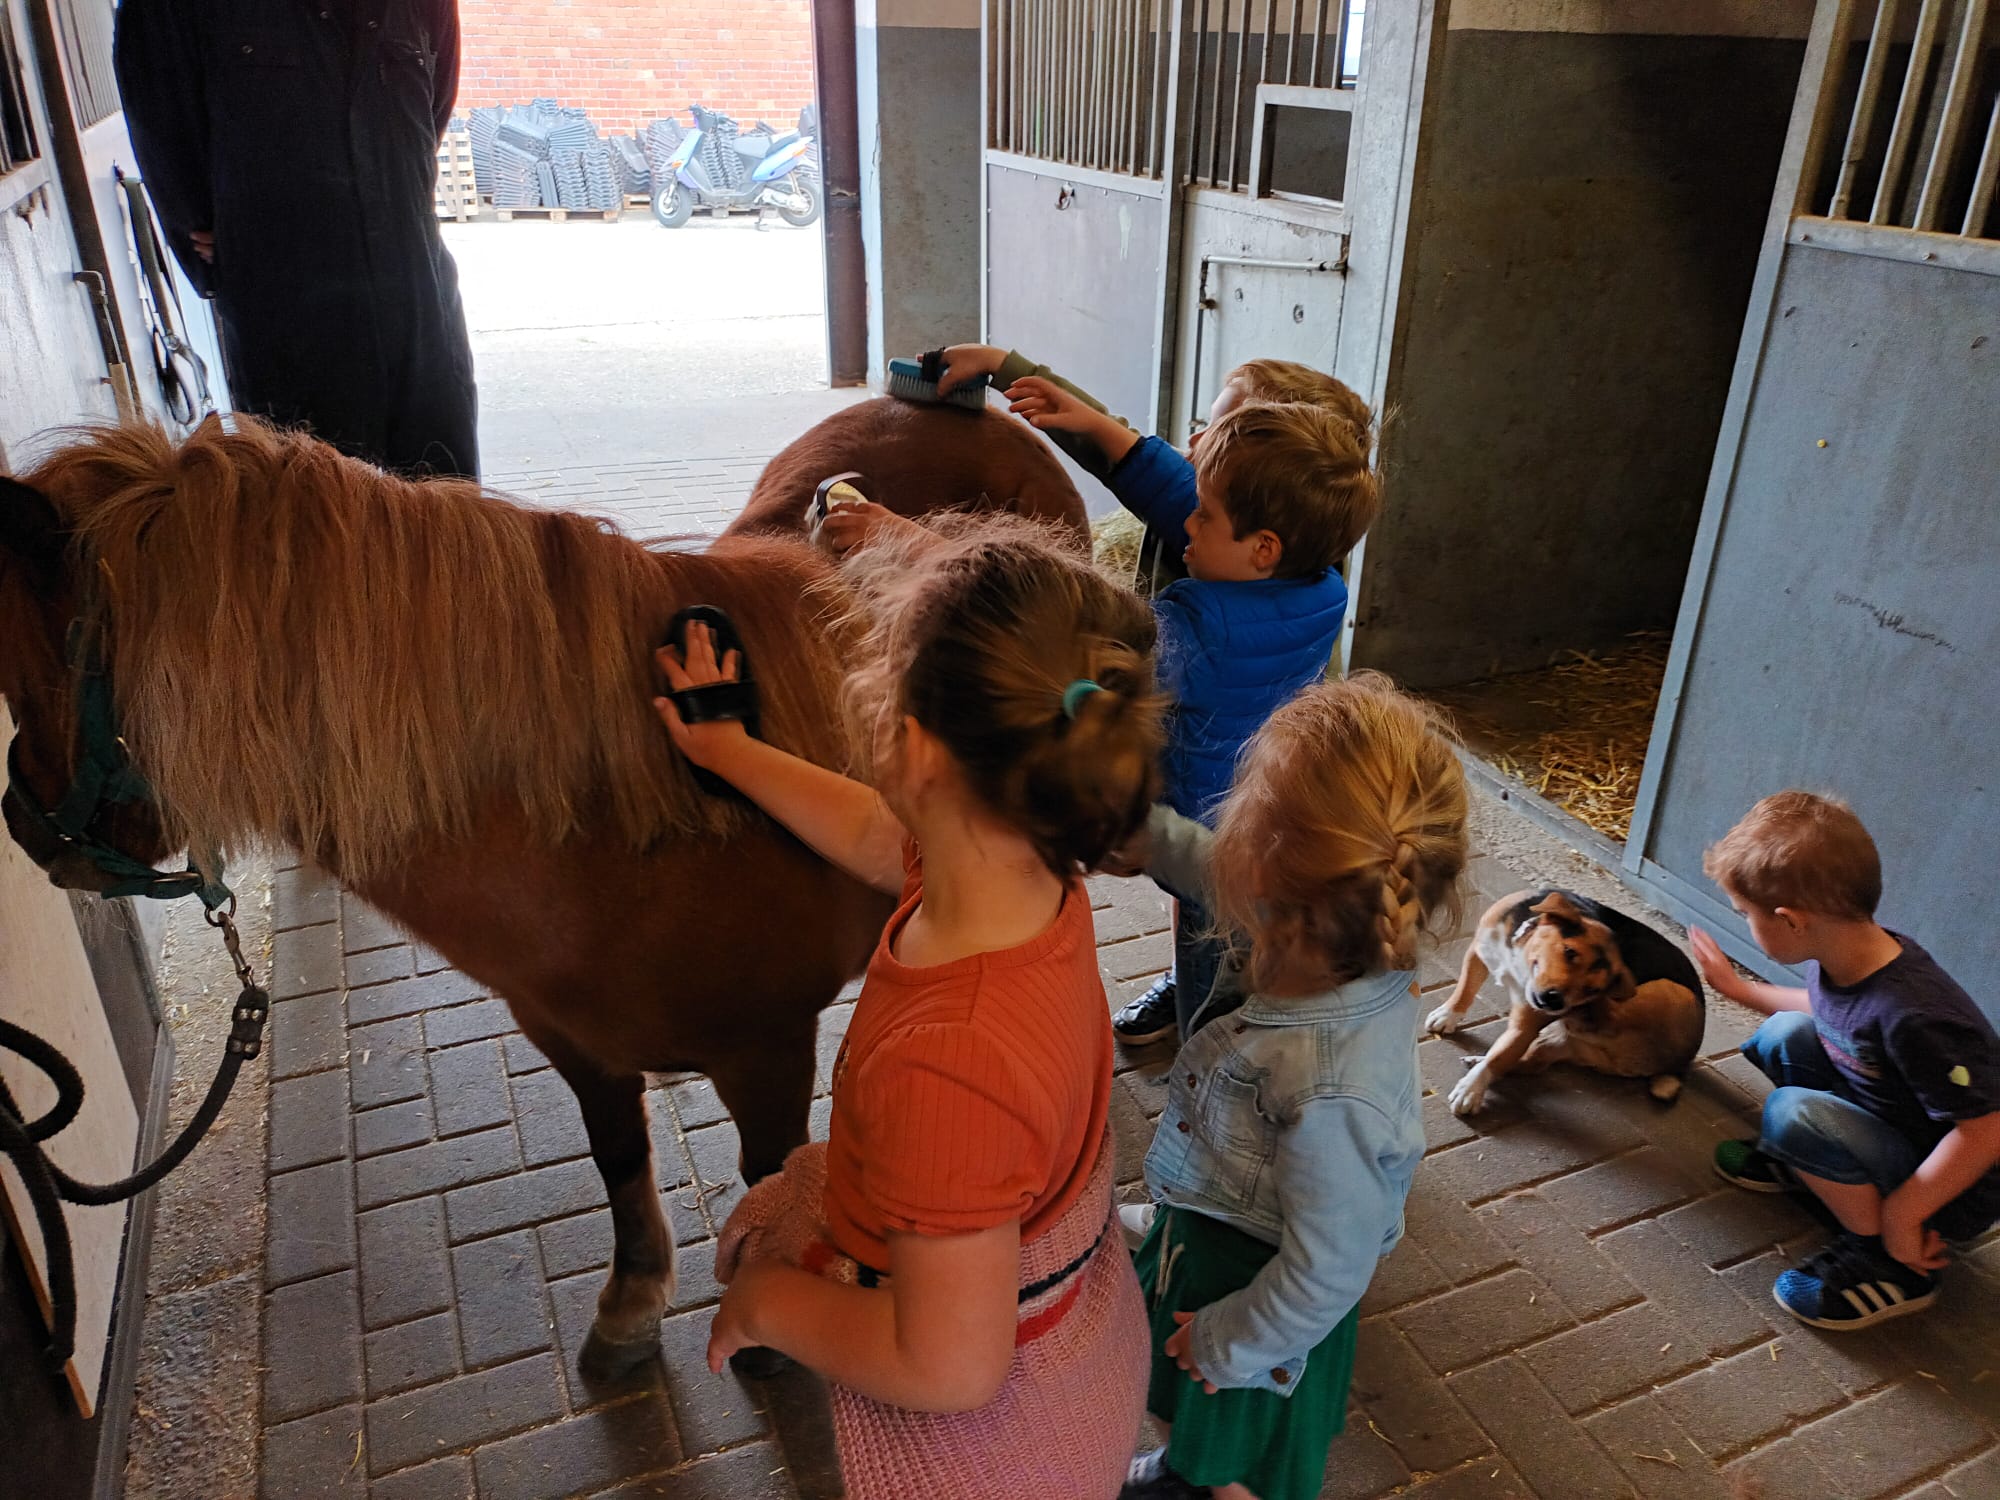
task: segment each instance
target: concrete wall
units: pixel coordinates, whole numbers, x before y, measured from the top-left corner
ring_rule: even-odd
[[[888,358],[978,338],[980,327],[980,13],[978,0],[862,0],[857,8],[856,41],[864,237],[867,257],[870,378],[878,381]]]
[[[1992,692],[2000,635],[1993,580],[2000,577],[2000,475],[1989,435],[2000,404],[2000,262],[1991,274],[1787,245],[1740,448],[1720,499],[1719,541],[1697,617],[1682,626],[1691,653],[1646,854],[1696,890],[1715,894],[1700,872],[1701,851],[1762,795],[1792,784],[1830,790],[1851,799],[1880,846],[1887,880],[1883,919],[1920,939],[2000,1022],[2000,932],[1991,921],[1983,877],[2000,834],[2000,699]]]
[[[1795,18],[1738,5],[1734,36],[1547,29],[1604,7],[1474,0],[1451,8],[1452,27],[1433,52],[1424,98],[1390,361],[1379,393],[1395,414],[1383,441],[1388,484],[1384,515],[1368,541],[1352,660],[1424,686],[1542,665],[1563,650],[1603,646],[1638,628],[1670,624],[1680,596],[1803,52]]]
[[[742,118],[788,125],[814,96],[809,0],[733,0],[726,8],[699,4],[692,0],[460,0],[462,58],[459,108],[525,102],[539,96],[586,108],[604,131],[627,131],[666,114],[686,120],[687,105],[695,102]]]

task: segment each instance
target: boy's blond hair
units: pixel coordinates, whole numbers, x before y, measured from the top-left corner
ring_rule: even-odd
[[[1336,564],[1364,534],[1380,508],[1380,481],[1368,461],[1365,433],[1358,433],[1349,417],[1314,403],[1256,403],[1241,405],[1207,428],[1192,457],[1198,480],[1226,510],[1236,538],[1269,529],[1283,546],[1276,577],[1308,577]]]
[[[1433,711],[1377,673],[1313,684],[1277,710],[1249,742],[1218,822],[1210,859],[1219,922],[1250,939],[1249,978],[1255,991],[1280,995],[1308,994],[1376,971],[1415,968],[1417,933],[1435,918],[1456,908],[1458,881],[1468,858],[1466,785],[1447,730]]]
[[[1793,788],[1763,798],[1724,837],[1704,852],[1703,871],[1733,896],[1770,911],[1780,908],[1850,920],[1871,920],[1882,896],[1882,876],[1878,851],[1869,833],[1849,805],[1833,797]]]
[[[1308,404],[1322,407],[1349,422],[1364,453],[1369,448],[1376,417],[1365,401],[1348,385],[1332,375],[1297,362],[1273,359],[1256,359],[1237,366],[1226,379],[1239,385],[1247,401],[1281,404]]]

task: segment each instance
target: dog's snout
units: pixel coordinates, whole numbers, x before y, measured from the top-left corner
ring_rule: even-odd
[[[1548,1011],[1562,1010],[1564,1002],[1564,992],[1557,988],[1547,988],[1535,992],[1532,998],[1534,1004],[1537,1008]]]

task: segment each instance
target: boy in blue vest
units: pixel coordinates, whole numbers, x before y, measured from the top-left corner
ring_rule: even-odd
[[[1278,706],[1326,673],[1343,623],[1348,594],[1338,567],[1379,509],[1379,481],[1368,460],[1373,416],[1354,391],[1329,375],[1285,361],[1256,360],[1231,372],[1212,405],[1210,422],[1183,454],[1158,437],[1143,437],[1047,369],[992,346],[962,345],[946,350],[941,392],[984,373],[1004,390],[1012,408],[1097,476],[1147,528],[1171,570],[1187,573],[1155,593],[1161,685],[1174,699],[1165,764],[1165,799],[1178,813],[1209,823],[1229,787],[1240,748]],[[1176,895],[1175,970],[1118,1013],[1113,1031],[1132,1046],[1178,1035],[1228,1009],[1236,998],[1211,919],[1185,892]]]

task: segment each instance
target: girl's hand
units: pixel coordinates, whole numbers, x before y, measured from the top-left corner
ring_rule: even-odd
[[[1207,1394],[1218,1394],[1218,1387],[1203,1375],[1191,1351],[1191,1324],[1195,1315],[1189,1312],[1175,1311],[1173,1316],[1178,1326],[1165,1345],[1165,1352],[1195,1381],[1201,1385]]]
[[[976,344],[962,344],[944,349],[945,368],[938,381],[939,395],[948,394],[960,384],[983,375],[990,377],[998,373],[1006,357],[1006,351],[995,347]]]
[[[874,502],[849,503],[830,509],[825,517],[816,521],[811,538],[840,558],[881,535],[898,534],[906,536],[927,531],[921,525]]]
[[[685,636],[685,660],[671,647],[658,648],[655,659],[674,691],[737,680],[740,668],[739,654],[732,649],[718,662],[715,652],[714,637],[708,625],[697,621],[689,623]],[[677,749],[691,762],[706,769],[714,769],[749,738],[746,728],[739,720],[716,720],[688,726],[669,697],[656,697],[653,702]]]
[[[1041,377],[1029,376],[1016,381],[1004,393],[1010,404],[1010,411],[1038,429],[1063,431],[1086,434],[1092,433],[1106,420],[1102,414],[1069,392]]]
[[[751,1331],[750,1318],[762,1284],[774,1267],[768,1263],[751,1262],[737,1267],[714,1317],[707,1349],[707,1362],[712,1372],[719,1374],[732,1354],[744,1348],[756,1345],[762,1341]]]

